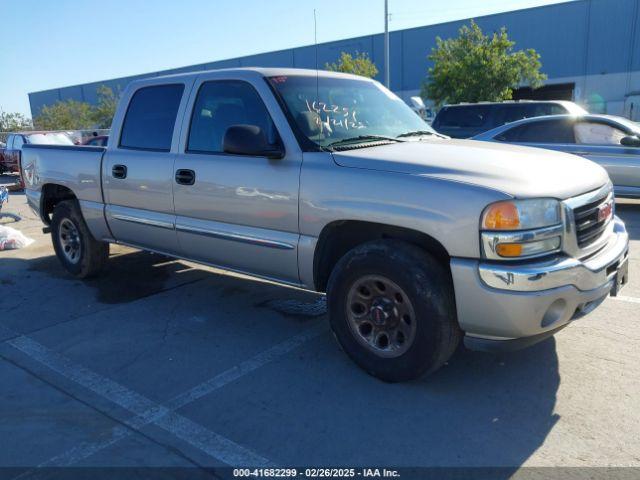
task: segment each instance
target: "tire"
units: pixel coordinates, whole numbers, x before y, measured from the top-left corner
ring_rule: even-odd
[[[375,240],[356,247],[341,258],[333,270],[328,283],[327,297],[331,328],[343,349],[356,364],[375,377],[388,382],[408,381],[436,371],[449,359],[458,346],[462,333],[457,322],[453,285],[448,271],[429,253],[413,245],[398,240]],[[377,290],[385,286],[384,291]]]
[[[95,276],[104,268],[109,256],[109,243],[98,241],[92,236],[84,220],[77,200],[66,200],[57,204],[54,209],[51,226],[52,243],[57,256],[65,269],[75,277],[84,279]],[[75,250],[75,255],[69,253]]]

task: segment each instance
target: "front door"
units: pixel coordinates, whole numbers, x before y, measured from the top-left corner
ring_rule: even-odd
[[[263,98],[270,92],[264,90],[261,95],[253,84],[244,80],[221,80],[197,81],[194,89],[197,93],[185,117],[189,130],[183,133],[182,151],[175,162],[174,197],[177,236],[182,255],[195,260],[292,283],[299,283],[297,264],[298,226],[298,194],[301,154],[288,147],[284,158],[274,160],[263,157],[228,154],[223,151],[223,138],[228,126],[240,124],[256,125],[262,129],[271,143],[283,142]],[[267,88],[266,83],[257,88]],[[272,111],[278,106],[271,105]]]

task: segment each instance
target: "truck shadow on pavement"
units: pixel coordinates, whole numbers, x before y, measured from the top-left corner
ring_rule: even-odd
[[[128,303],[160,292],[169,288],[202,279],[206,274],[196,269],[186,266],[171,258],[142,251],[137,251],[132,253],[112,255],[104,272],[98,277],[86,280],[82,283],[96,290],[96,300],[101,303],[110,304]],[[75,281],[63,268],[55,255],[41,258],[32,261],[29,270],[44,273],[52,277],[70,281]]]
[[[225,296],[252,293],[253,307],[268,309],[291,318],[317,317],[326,313],[326,303],[323,295],[311,292],[288,288],[254,279],[249,280],[213,272],[191,266],[171,257],[127,248],[125,253],[120,252],[111,255],[105,269],[99,276],[81,281],[74,279],[63,268],[56,256],[43,257],[29,261],[28,271],[43,273],[52,278],[70,282],[77,282],[94,290],[98,303],[113,305],[128,303],[185,285],[206,279]]]
[[[327,328],[326,332],[308,343],[293,354],[263,367],[258,375],[248,377],[214,399],[215,408],[208,403],[186,408],[184,414],[210,429],[231,429],[227,435],[284,465],[331,465],[457,467],[501,467],[486,478],[509,478],[542,444],[560,417],[553,412],[560,380],[555,342],[553,338],[524,351],[501,355],[493,355],[467,351],[461,348],[441,370],[427,378],[405,384],[386,384],[364,373],[341,352]],[[112,254],[108,269],[101,277],[80,283],[66,274],[53,255],[30,260],[13,258],[2,259],[12,272],[18,273],[6,287],[19,292],[20,276],[46,273],[48,284],[64,293],[74,285],[91,288],[74,288],[80,304],[95,300],[103,304],[122,304],[183,286],[179,295],[185,295],[186,284],[199,282],[210,294],[212,308],[234,311],[233,315],[214,317],[200,328],[207,330],[238,329],[239,334],[253,331],[245,328],[268,311],[264,321],[273,321],[275,312],[295,332],[308,328],[299,322],[321,323],[327,319],[324,297],[317,294],[200,270],[166,257],[139,251]],[[204,331],[192,331],[177,321],[173,337],[185,343],[190,335],[198,335],[201,343]],[[197,357],[182,350],[184,355],[193,356],[185,365],[206,364],[216,360]],[[154,340],[144,336],[135,341],[137,348],[151,348],[142,344]],[[32,279],[26,286],[35,289],[42,280]],[[23,317],[22,326],[27,327],[30,319]]]

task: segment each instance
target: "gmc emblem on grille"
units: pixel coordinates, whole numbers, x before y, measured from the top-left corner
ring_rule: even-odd
[[[613,208],[613,202],[611,201],[605,204],[600,206],[598,210],[598,222],[607,220],[612,216]]]

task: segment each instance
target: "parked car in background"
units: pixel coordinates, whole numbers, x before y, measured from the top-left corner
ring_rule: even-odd
[[[578,105],[569,101],[536,101],[521,100],[521,101],[488,102],[448,105],[442,106],[431,125],[438,132],[454,138],[468,138],[494,128],[520,119],[558,114],[587,114],[588,112]]]
[[[66,133],[58,132],[30,131],[24,132],[10,133],[7,138],[6,146],[0,155],[0,173],[11,172],[19,173],[19,162],[22,149],[24,144],[49,145],[66,145],[71,146],[75,144]]]
[[[3,168],[2,166],[3,162],[4,152],[6,148],[6,144],[4,142],[0,141],[0,174],[4,173],[3,172]]]
[[[599,164],[606,169],[614,185],[616,197],[640,198],[640,125],[621,117],[602,115],[558,115],[553,116],[520,120],[473,137],[478,140],[518,144],[556,150],[582,156]]]
[[[82,145],[89,146],[107,146],[108,141],[109,137],[108,135],[97,135],[99,136],[94,136],[89,138],[84,141]]]
[[[409,105],[416,114],[418,115],[429,124],[432,123],[435,116],[433,108],[425,106],[424,102],[420,96],[412,96],[409,101]]]

